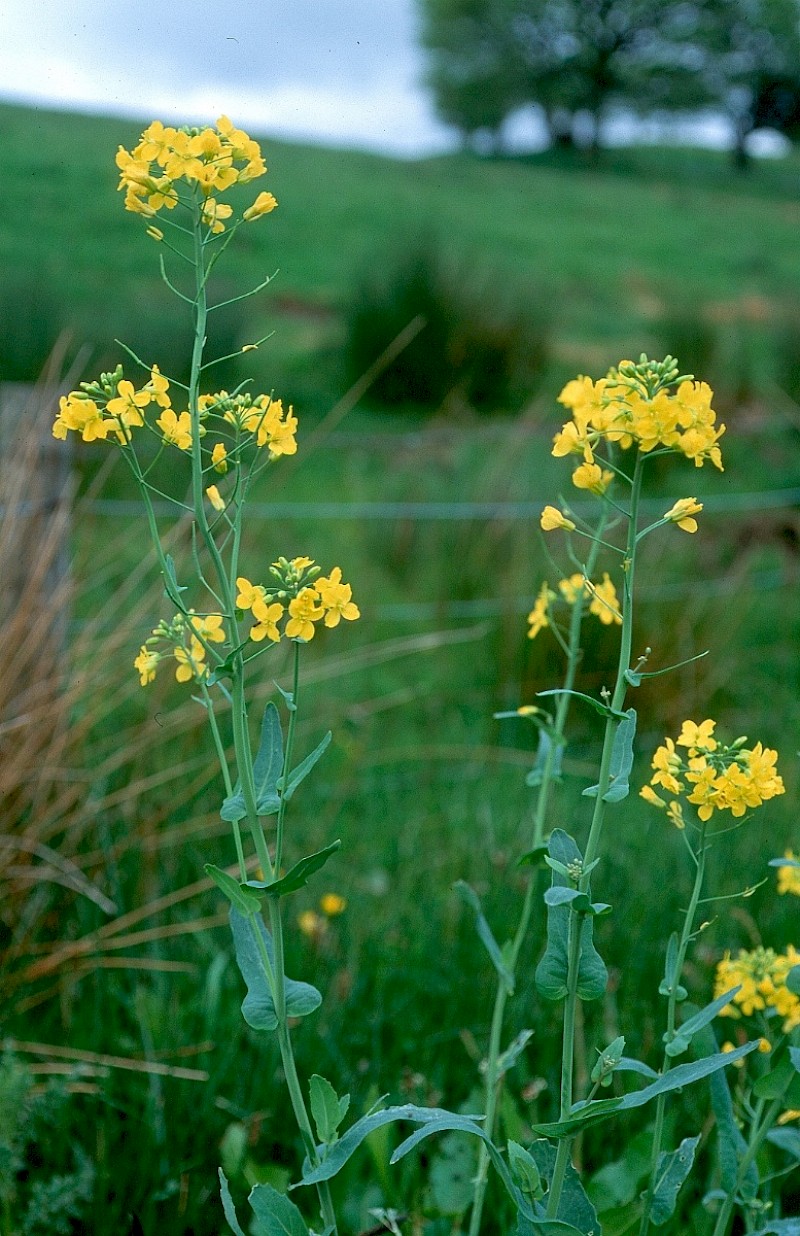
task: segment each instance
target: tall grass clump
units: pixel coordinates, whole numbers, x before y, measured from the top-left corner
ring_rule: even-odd
[[[800,1108],[800,957],[793,941],[772,940],[717,956],[715,980],[695,960],[714,915],[725,916],[727,898],[713,890],[713,867],[751,815],[785,792],[776,751],[710,717],[688,718],[648,739],[649,773],[637,771],[638,693],[707,654],[695,649],[677,665],[664,664],[662,631],[641,631],[636,607],[655,539],[697,534],[704,503],[690,494],[652,512],[644,498],[652,461],[670,455],[683,469],[723,468],[720,426],[708,384],[680,371],[675,359],[622,361],[599,380],[578,376],[558,396],[569,417],[554,439],[553,456],[573,460],[574,501],[544,506],[540,528],[550,539],[555,582],[542,581],[529,617],[529,638],[553,637],[564,665],[559,682],[501,717],[534,729],[538,749],[526,783],[535,796],[512,879],[517,911],[498,934],[484,890],[458,880],[455,890],[475,927],[493,989],[486,1041],[466,1040],[480,1066],[463,1109],[452,1111],[414,1070],[414,1025],[401,1026],[411,1072],[400,1103],[334,1086],[325,1075],[338,1047],[306,1021],[322,1007],[325,935],[345,908],[342,895],[328,891],[299,916],[292,909],[340,850],[333,828],[312,848],[306,841],[307,782],[330,768],[332,736],[313,715],[308,644],[339,634],[361,614],[341,569],[247,534],[254,485],[297,452],[298,418],[275,394],[217,388],[213,368],[228,357],[215,349],[211,276],[239,232],[274,212],[276,199],[248,186],[267,171],[258,145],[223,115],[212,128],[172,128],[155,121],[117,160],[126,209],[142,218],[161,255],[162,277],[190,317],[193,339],[187,380],[129,348],[125,362],[62,397],[52,434],[115,449],[135,482],[165,598],[165,614],[150,626],[133,664],[145,692],[167,677],[189,694],[206,729],[200,776],[210,780],[228,840],[222,858],[202,865],[225,910],[239,975],[243,1022],[267,1044],[271,1089],[285,1098],[287,1162],[263,1176],[247,1153],[248,1131],[233,1125],[220,1150],[219,1195],[222,1215],[235,1236],[244,1236],[242,1184],[257,1231],[305,1236],[360,1230],[364,1210],[351,1197],[353,1163],[371,1161],[368,1213],[391,1232],[407,1221],[427,1235],[462,1229],[530,1236],[693,1230],[724,1236],[741,1220],[753,1236],[792,1236],[783,1179],[800,1158],[794,1127]],[[649,998],[658,1032],[648,1038],[636,1021],[637,1000],[613,1011],[604,944],[627,929],[597,890],[617,886],[631,867],[620,838],[635,784],[682,859],[677,877],[671,843],[653,848],[635,908],[660,939],[661,978]],[[526,1090],[524,1115],[503,1100],[506,1076],[536,1048],[533,1022],[560,1044],[553,1097],[541,1102],[542,1085]],[[412,948],[385,993],[403,1017],[404,1002],[430,986],[435,968]],[[746,876],[743,897],[777,872],[778,896],[800,895],[799,861],[789,845]],[[585,672],[593,622],[614,636],[615,665],[599,684]],[[441,856],[410,827],[397,864],[421,851],[424,880]],[[118,659],[131,623],[119,621],[110,640],[96,631],[93,659]],[[165,1144],[160,1066],[150,1058],[151,1099],[146,1110]],[[616,1186],[594,1168],[610,1128],[617,1130]],[[196,987],[198,1000],[222,1004],[221,970],[214,961]],[[248,1086],[247,1053],[229,1022],[225,1050]],[[145,998],[132,1000],[143,1038],[152,1047],[153,1014]],[[677,878],[684,884],[683,908],[663,903],[662,887]],[[387,776],[372,783],[383,814],[394,809]],[[634,947],[615,983],[641,983]],[[152,906],[118,916],[116,931],[137,928]],[[574,759],[569,743],[592,725],[597,739]],[[427,1188],[414,1188],[410,1165],[431,1162]],[[545,927],[538,964],[528,955],[535,922]],[[192,892],[164,893],[157,909],[172,909]],[[561,795],[568,774],[585,781],[580,795]],[[476,983],[475,949],[464,961],[464,984]],[[189,802],[195,768],[188,758],[182,779]],[[295,948],[298,935],[321,945],[315,954]],[[297,1046],[302,1035],[311,1064],[302,1068]],[[509,1013],[522,995],[512,1035]],[[192,1128],[180,1132],[191,1154]]]
[[[499,296],[493,284],[482,286],[474,271],[458,272],[445,262],[436,244],[411,244],[388,263],[383,253],[372,261],[369,272],[358,280],[346,313],[343,363],[348,384],[354,382],[413,324],[415,335],[375,379],[369,395],[378,405],[436,410],[518,411],[540,385],[551,358],[549,317],[539,293],[507,289]]]

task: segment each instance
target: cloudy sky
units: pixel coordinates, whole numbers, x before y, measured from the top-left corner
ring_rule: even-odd
[[[239,124],[261,132],[409,154],[445,149],[453,139],[438,123],[420,81],[424,65],[416,43],[416,0],[0,0],[0,98],[116,114],[209,121],[225,111]]]

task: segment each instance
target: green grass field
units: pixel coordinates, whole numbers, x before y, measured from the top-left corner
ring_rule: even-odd
[[[548,633],[528,642],[524,617],[543,577],[557,578],[538,530],[537,509],[568,488],[568,469],[549,455],[560,380],[582,370],[598,374],[626,353],[670,350],[666,325],[708,318],[723,334],[716,365],[729,365],[725,474],[670,464],[654,467],[650,494],[657,503],[693,492],[708,502],[696,538],[669,527],[647,553],[634,647],[669,665],[709,647],[710,657],[641,689],[636,788],[645,780],[651,750],[686,717],[716,716],[730,736],[745,733],[779,749],[787,792],[713,855],[714,889],[730,895],[767,876],[766,860],[800,843],[796,823],[800,713],[797,510],[762,496],[799,485],[798,408],[776,388],[778,334],[800,303],[798,160],[760,164],[740,179],[721,157],[690,151],[613,151],[594,166],[553,161],[487,162],[460,156],[409,164],[355,153],[264,143],[279,210],[233,248],[227,276],[234,293],[276,268],[279,274],[250,319],[229,325],[238,342],[273,328],[254,374],[294,402],[301,418],[300,455],[275,465],[256,498],[266,505],[243,552],[253,562],[304,553],[341,566],[363,611],[359,624],[323,636],[308,649],[309,681],[298,740],[307,750],[331,727],[334,747],[297,799],[292,859],[341,836],[342,852],[292,911],[313,908],[324,886],[347,897],[347,910],[316,941],[294,932],[287,969],[327,991],[323,1009],[296,1031],[302,1074],[318,1070],[351,1094],[358,1115],[380,1094],[460,1106],[477,1084],[491,1013],[492,973],[450,885],[465,878],[478,889],[499,940],[514,927],[523,881],[516,864],[530,826],[533,730],[492,716],[559,682],[559,654]],[[142,639],[165,610],[153,567],[131,584],[143,552],[135,517],[79,500],[74,520],[73,696],[65,745],[44,769],[41,795],[9,821],[14,832],[36,827],[114,901],[119,915],[156,907],[107,942],[108,913],[92,898],[6,872],[4,1034],[18,1040],[170,1065],[172,1075],[88,1062],[34,1099],[38,1148],[25,1147],[19,1079],[5,1072],[0,1090],[1,1137],[30,1164],[16,1204],[47,1194],[54,1215],[71,1188],[76,1218],[25,1230],[215,1236],[224,1229],[214,1187],[221,1155],[239,1197],[256,1177],[284,1183],[299,1167],[274,1049],[243,1026],[226,924],[191,929],[223,908],[209,886],[159,909],[159,899],[200,879],[204,862],[234,861],[199,712],[168,677],[141,693],[130,665]],[[420,235],[433,235],[446,258],[491,296],[540,297],[554,312],[552,374],[524,416],[453,422],[359,406],[328,435],[323,418],[343,392],[338,359],[343,309],[362,268]],[[105,359],[119,333],[164,368],[183,337],[159,284],[154,247],[115,194],[114,148],[137,138],[133,124],[0,107],[7,194],[0,220],[0,257],[8,288],[40,287],[54,326],[70,327]],[[655,1062],[661,1030],[657,997],[665,923],[675,926],[690,885],[681,839],[633,795],[618,809],[595,893],[616,906],[599,937],[615,981],[605,1002],[588,1013],[585,1050],[624,1032],[629,1053]],[[536,1037],[508,1080],[505,1131],[524,1137],[524,1121],[553,1114],[558,1050],[551,1011],[538,1005],[530,979],[543,936],[536,924],[507,1035],[529,1025]],[[796,906],[775,896],[771,880],[747,900],[720,903],[692,958],[692,998],[709,999],[714,963],[725,948],[796,941]],[[435,1209],[427,1184],[438,1153],[388,1169],[387,1144],[375,1140],[336,1185],[346,1232],[367,1230],[371,1205]],[[578,712],[553,819],[583,835],[599,729]],[[80,493],[118,500],[134,497],[119,462],[105,475],[99,448],[76,452]],[[614,634],[589,626],[581,686],[597,693],[613,673]],[[620,1146],[587,1136],[586,1163],[613,1161]],[[702,1100],[687,1098],[682,1137],[702,1120]],[[703,1177],[685,1204],[687,1231],[698,1217]],[[64,964],[20,974],[67,943]],[[279,656],[263,685],[264,698],[288,671]],[[459,1231],[452,1218],[425,1225],[425,1236]],[[343,519],[316,504],[363,503]],[[206,1082],[174,1074],[183,1065],[209,1074]],[[385,511],[388,503],[440,505]]]

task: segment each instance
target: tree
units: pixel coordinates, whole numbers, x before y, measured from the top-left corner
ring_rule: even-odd
[[[554,140],[570,132],[575,114],[584,111],[592,120],[592,145],[600,143],[603,121],[611,103],[626,103],[630,106],[668,106],[689,97],[696,72],[692,57],[685,54],[700,25],[697,6],[682,0],[419,0],[423,19],[422,40],[430,55],[429,80],[440,115],[468,136],[483,128],[496,133],[509,113],[528,103],[539,106]]]

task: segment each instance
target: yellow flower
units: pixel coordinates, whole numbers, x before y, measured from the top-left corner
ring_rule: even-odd
[[[98,440],[105,440],[109,432],[114,429],[114,422],[110,419],[104,419],[100,410],[95,402],[79,392],[72,392],[67,396],[61,396],[59,403],[59,412],[54,423],[52,431],[54,437],[64,440],[68,431],[80,432],[83,441],[90,442]]]
[[[338,894],[329,892],[323,895],[320,899],[320,908],[325,915],[329,917],[340,915],[346,909],[347,903],[346,899]]]
[[[217,442],[213,448],[211,458],[213,467],[219,474],[225,474],[228,468],[226,448],[222,442]]]
[[[288,607],[290,618],[285,627],[285,633],[288,638],[295,638],[308,642],[313,638],[315,631],[313,623],[324,617],[325,610],[319,603],[319,595],[315,589],[310,587],[305,587],[290,602]]]
[[[257,596],[254,600],[252,606],[253,617],[256,621],[250,632],[250,638],[258,643],[266,637],[276,644],[281,639],[277,624],[283,615],[284,609],[283,605],[278,602],[268,603],[263,596]]]
[[[193,636],[191,642],[191,646],[188,650],[182,647],[175,647],[173,653],[178,665],[175,675],[177,681],[182,682],[201,679],[207,672],[207,668],[204,663],[205,655],[205,649],[198,639]]]
[[[777,868],[778,894],[793,894],[800,897],[800,866],[793,866],[788,864]],[[785,851],[784,857],[795,862],[795,856],[791,848]]]
[[[314,587],[319,595],[319,599],[325,611],[324,624],[331,629],[338,625],[341,619],[352,621],[360,618],[360,611],[352,599],[352,589],[350,585],[341,583],[341,569],[335,566],[328,577],[320,577],[315,580]],[[304,564],[310,565],[309,560],[303,559]]]
[[[160,654],[157,651],[148,649],[144,644],[134,661],[134,665],[139,673],[141,685],[144,686],[151,682],[155,679],[156,669],[161,658]]]
[[[302,934],[312,940],[317,941],[324,935],[328,928],[328,924],[324,918],[311,909],[303,912],[299,915],[297,920],[298,926]]]
[[[155,422],[162,431],[164,442],[175,446],[182,450],[190,450],[192,441],[191,430],[191,418],[188,411],[182,411],[178,417],[171,407],[165,409]]]
[[[640,791],[640,796],[652,805],[662,809],[667,809],[667,802],[662,798],[656,794],[651,785],[647,784],[642,787]]]
[[[672,800],[667,809],[667,815],[671,822],[678,830],[682,831],[686,828],[681,802]]]
[[[225,226],[222,220],[230,217],[234,211],[230,205],[217,202],[215,198],[209,197],[203,203],[201,214],[202,221],[214,235],[225,231]]]
[[[676,741],[677,745],[684,746],[689,749],[688,753],[690,757],[694,757],[700,752],[711,752],[716,751],[718,745],[716,740],[712,737],[716,724],[713,720],[707,719],[698,725],[690,720],[684,721],[680,734]]]
[[[670,510],[666,512],[662,518],[677,523],[678,527],[690,533],[697,532],[697,521],[692,517],[703,509],[703,504],[697,502],[695,498],[689,497],[677,501]]]
[[[604,494],[613,480],[613,472],[601,468],[598,464],[585,462],[572,473],[572,482],[577,488],[587,490],[600,496]]]
[[[151,401],[151,395],[145,388],[137,392],[130,381],[124,379],[119,382],[117,389],[117,395],[108,401],[106,408],[107,414],[114,416],[125,428],[144,425],[141,409],[147,407]]]
[[[245,577],[237,577],[236,581],[238,590],[236,601],[237,607],[243,610],[251,609],[256,600],[263,600],[265,595],[265,590],[263,586],[258,585],[254,585]]]
[[[207,642],[224,642],[226,637],[224,629],[224,618],[222,614],[197,615],[190,611],[189,622],[192,629]]]
[[[164,240],[164,234],[162,230],[154,226],[149,226],[146,230],[146,234],[155,240],[159,242]]]
[[[589,608],[590,613],[596,615],[604,625],[621,624],[622,619],[615,587],[606,571],[600,584],[593,584],[586,580],[587,586],[592,596]]]
[[[551,600],[555,598],[545,581],[541,587],[533,608],[526,618],[529,624],[528,639],[534,639],[541,630],[549,626],[548,608]]]
[[[550,531],[558,528],[562,528],[567,531],[574,531],[577,525],[555,507],[548,505],[543,509],[540,521],[540,525],[544,531]]]
[[[205,491],[208,498],[214,509],[220,512],[224,511],[226,507],[225,502],[220,493],[216,485],[210,485]]]
[[[576,573],[568,578],[563,579],[559,582],[558,587],[565,601],[570,605],[574,605],[584,597],[586,590],[586,582],[582,573]]]
[[[167,393],[169,389],[169,382],[167,378],[161,374],[158,365],[153,365],[151,369],[151,376],[149,381],[143,389],[150,394],[151,399],[164,409],[171,407],[171,400]]]
[[[276,208],[278,204],[276,199],[271,192],[261,192],[250,207],[243,212],[243,219],[246,221],[251,221],[264,215],[270,212]]]

